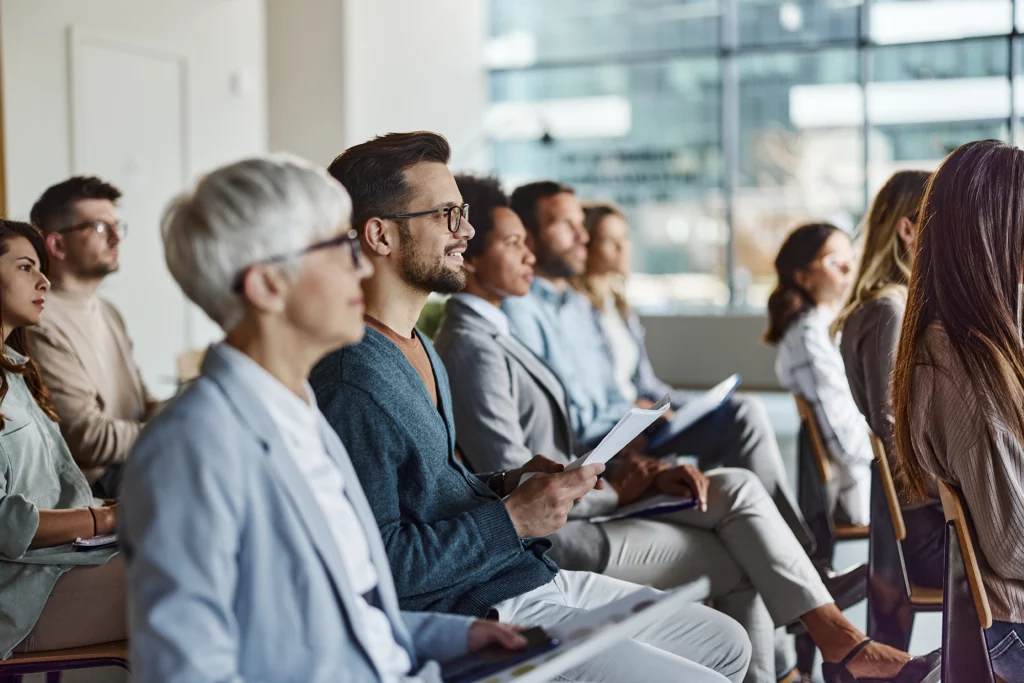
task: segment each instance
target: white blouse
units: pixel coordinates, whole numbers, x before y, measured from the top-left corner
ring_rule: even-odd
[[[625,321],[616,307],[613,296],[609,295],[604,302],[604,306],[599,312],[600,323],[611,346],[613,361],[613,370],[617,386],[624,397],[629,403],[634,403],[637,399],[637,390],[633,380],[640,358],[640,353],[635,339],[631,333]]]

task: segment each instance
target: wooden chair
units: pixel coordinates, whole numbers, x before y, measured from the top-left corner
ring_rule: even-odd
[[[20,683],[23,675],[45,673],[47,683],[59,683],[61,679],[61,672],[65,671],[103,667],[118,667],[129,671],[129,648],[127,640],[77,648],[11,655],[8,660],[0,661],[0,683]]]
[[[832,495],[829,491],[833,476],[831,461],[811,404],[801,396],[794,394],[797,409],[801,422],[799,446],[798,498],[801,509],[815,539],[816,547],[814,558],[832,562],[836,542],[865,539],[869,533],[868,527],[863,525],[836,524],[833,517]]]
[[[943,648],[942,679],[943,683],[995,683],[984,631],[992,625],[992,614],[982,579],[979,560],[975,547],[973,526],[960,492],[940,480],[938,486],[946,521],[943,620]]]
[[[868,538],[868,527],[860,525],[836,525],[833,516],[832,495],[829,490],[833,477],[831,461],[811,404],[801,396],[793,394],[801,424],[798,445],[798,499],[799,505],[814,539],[815,547],[811,556],[816,561],[832,564],[836,543]],[[797,666],[802,671],[812,671],[816,654],[816,645],[800,624],[794,624],[787,630],[796,636]]]
[[[872,467],[871,502],[871,521],[869,533],[868,636],[901,650],[908,650],[915,615],[919,612],[933,612],[942,610],[943,590],[920,587],[911,583],[907,574],[902,545],[907,533],[901,507],[882,440],[872,433],[871,439],[875,457]]]

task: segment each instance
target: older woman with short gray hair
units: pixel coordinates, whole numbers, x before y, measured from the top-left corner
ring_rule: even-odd
[[[122,527],[129,580],[133,674],[140,679],[177,683],[222,680],[301,681],[440,681],[438,662],[493,643],[516,649],[525,643],[514,627],[446,615],[400,612],[378,529],[344,447],[320,413],[305,380],[311,368],[326,353],[363,337],[361,281],[373,271],[349,225],[350,203],[345,190],[322,169],[290,156],[273,156],[237,162],[214,171],[173,201],[164,218],[162,231],[168,268],[187,296],[226,331],[226,340],[209,348],[200,377],[147,427],[129,459],[124,477]]]

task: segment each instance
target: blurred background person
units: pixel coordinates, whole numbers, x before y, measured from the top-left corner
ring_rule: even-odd
[[[834,518],[839,522],[866,526],[870,520],[870,464],[873,458],[867,425],[852,396],[841,355],[829,332],[829,328],[852,281],[855,258],[850,238],[840,228],[828,223],[810,223],[797,228],[786,238],[775,261],[778,283],[768,301],[768,328],[762,340],[778,348],[775,369],[780,384],[794,394],[801,396],[811,404],[828,451],[837,467]]]
[[[890,466],[895,467],[891,397],[891,378],[903,317],[920,218],[921,203],[931,174],[924,171],[902,171],[892,176],[877,194],[867,217],[860,266],[846,305],[831,326],[831,333],[840,339],[840,349],[853,398],[872,431],[884,442]],[[945,519],[934,483],[929,488],[931,500],[905,505],[903,511],[906,537],[902,544],[907,573],[912,583],[929,588],[943,588]]]
[[[50,390],[65,439],[97,496],[109,498],[117,497],[122,464],[156,402],[148,393],[132,355],[132,345],[119,310],[98,292],[102,281],[120,269],[120,245],[128,232],[118,213],[119,189],[99,178],[75,176],[48,188],[32,207],[31,220],[44,233],[51,266],[52,288],[45,317],[32,333],[30,350]]]
[[[3,606],[0,622],[0,660],[15,652],[35,652],[122,640],[127,632],[125,608],[126,592],[123,564],[113,548],[78,552],[71,545],[74,541],[115,532],[118,508],[95,501],[85,478],[76,465],[57,426],[55,410],[36,364],[26,353],[27,328],[38,324],[48,301],[47,254],[40,231],[25,223],[0,220],[0,324],[5,342],[0,359],[0,529],[0,602]]]

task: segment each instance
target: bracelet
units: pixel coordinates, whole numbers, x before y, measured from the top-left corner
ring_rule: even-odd
[[[93,537],[98,536],[97,529],[97,522],[95,514],[93,509],[94,508],[90,507],[86,509],[88,509],[92,518],[93,524]]]

